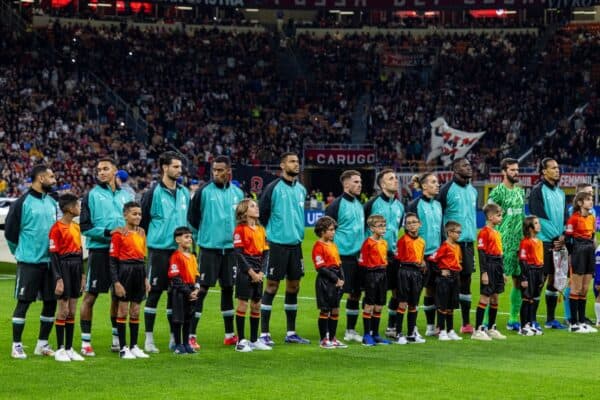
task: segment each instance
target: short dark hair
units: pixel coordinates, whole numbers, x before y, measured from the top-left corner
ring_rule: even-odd
[[[361,177],[361,173],[359,171],[355,170],[344,170],[340,176],[340,181],[342,184],[348,179],[349,179],[354,176],[358,176]]]
[[[535,215],[526,216],[523,222],[523,236],[526,237],[530,237],[531,235],[531,230],[535,228],[534,221],[539,218]]]
[[[444,229],[446,234],[447,237],[448,235],[448,233],[453,230],[461,227],[461,224],[455,221],[451,221],[453,220],[449,221],[444,225]]]
[[[284,152],[280,157],[280,162],[282,162],[282,163],[286,161],[287,157],[292,156],[298,156],[297,153],[293,152]]]
[[[581,191],[585,188],[589,187],[593,187],[593,184],[591,183],[581,182],[576,185],[576,192],[580,192]]]
[[[503,160],[502,158],[500,165],[502,170],[506,171],[510,165],[518,164],[520,162],[516,159],[512,158],[504,158]]]
[[[500,212],[501,213],[502,212],[502,208],[498,205],[493,203],[489,203],[484,206],[483,210],[484,214],[486,217],[486,219],[490,217],[492,215],[494,215]]]
[[[420,221],[420,219],[416,213],[412,212],[407,212],[405,215],[404,220],[406,221],[409,217],[413,217]]]
[[[231,162],[229,157],[227,156],[221,155],[216,157],[215,157],[212,162],[212,164],[217,163],[222,163],[226,164],[227,168],[231,166]]]
[[[67,212],[68,207],[69,208],[78,202],[78,197],[71,193],[65,193],[60,196],[58,200],[60,210],[64,213]]]
[[[333,226],[337,229],[337,222],[332,217],[326,216],[322,216],[324,217],[319,218],[316,223],[314,228],[315,234],[319,237],[321,237],[325,231],[329,229],[332,225]]]
[[[381,181],[385,175],[386,175],[390,173],[395,173],[395,170],[391,168],[384,168],[384,169],[380,171],[377,175],[376,180],[377,185],[381,188]]]
[[[186,226],[181,226],[176,228],[173,235],[174,235],[174,238],[187,234],[192,234],[192,233],[191,229]]]
[[[42,174],[47,172],[48,168],[48,166],[41,164],[40,164],[33,167],[30,174],[31,182],[34,182],[38,176]]]
[[[182,162],[184,161],[183,156],[176,152],[172,151],[169,151],[162,153],[159,159],[159,165],[162,169],[163,166],[168,165],[167,166],[171,164],[173,160],[178,160]]]
[[[540,163],[538,167],[538,172],[541,176],[543,173],[543,169],[544,171],[547,167],[548,163],[552,161],[557,161],[552,158],[548,157],[541,159]]]
[[[463,161],[469,161],[464,157],[460,157],[453,160],[451,166],[453,171],[459,163]]]
[[[123,212],[126,213],[131,209],[134,208],[141,208],[141,206],[138,202],[134,201],[130,201],[126,203],[125,203],[123,207]]]
[[[97,165],[98,165],[102,162],[108,162],[111,164],[116,167],[117,165],[116,161],[113,158],[109,157],[103,157],[99,159],[98,160],[96,164]]]

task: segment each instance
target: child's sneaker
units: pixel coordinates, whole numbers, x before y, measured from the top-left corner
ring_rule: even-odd
[[[269,334],[261,334],[261,335],[259,338],[260,342],[261,341],[268,346],[272,347],[273,345],[274,347],[275,343],[272,338]]]
[[[490,338],[498,340],[505,340],[507,337],[501,333],[497,330],[496,325],[493,325],[491,329],[488,330],[487,334]]]
[[[356,330],[346,330],[344,336],[344,340],[347,341],[354,341],[362,344],[363,338]]]
[[[95,355],[95,353],[93,347],[92,348],[91,344],[87,343],[88,344],[83,344],[81,350],[81,355],[85,356],[86,357],[94,357]]]
[[[50,345],[46,343],[47,344],[37,344],[35,348],[34,353],[35,355],[44,356],[54,356],[55,354],[54,350],[50,347]]]
[[[391,343],[392,342],[386,339],[385,339],[379,335],[374,335],[372,337],[376,344],[381,345],[390,345]]]
[[[241,339],[235,347],[235,351],[238,352],[251,352],[252,350],[252,348],[249,341],[245,339]]]
[[[348,348],[348,346],[344,343],[340,341],[336,338],[334,337],[331,341],[331,342],[334,346],[337,349],[341,349]]]
[[[449,336],[450,340],[457,341],[463,340],[463,338],[458,335],[457,334],[454,330],[450,330],[448,333],[448,338]]]
[[[157,354],[159,353],[159,349],[157,347],[154,342],[145,342],[145,344],[144,349],[146,353]]]
[[[598,331],[598,329],[597,329],[591,325],[587,323],[582,324],[585,325],[585,329],[589,332],[587,333],[597,333]]]
[[[197,341],[197,337],[193,336],[190,336],[188,342],[191,347],[195,350],[200,350],[201,346],[200,345]]]
[[[406,337],[402,334],[400,334],[402,333],[398,334],[397,339],[393,342],[396,344],[400,345],[404,345],[408,343],[408,341]]]
[[[330,341],[326,338],[325,338],[321,340],[319,346],[324,349],[333,349],[335,348],[332,342]]]
[[[433,325],[427,325],[425,336],[436,336],[440,333],[439,332],[435,326]]]
[[[121,359],[127,359],[125,360],[132,359],[136,359],[135,355],[133,354],[127,346],[124,346],[120,351],[119,355]]]
[[[396,339],[397,337],[397,335],[396,328],[392,327],[387,327],[385,331],[385,336],[392,339]]]
[[[541,326],[537,321],[533,321],[532,326],[531,324],[532,329],[536,335],[543,335],[543,330]]]
[[[187,352],[182,344],[178,345],[175,345],[174,348],[173,353],[176,355],[183,355],[187,354]]]
[[[59,362],[70,362],[71,360],[66,351],[64,348],[61,348],[57,350],[54,355],[55,360]]]
[[[569,332],[577,333],[581,333],[580,331],[581,329],[579,324],[575,323],[574,323],[570,325],[568,329]]]
[[[265,351],[269,351],[273,348],[267,345],[263,342],[260,340],[255,341],[257,342],[250,342],[250,347],[254,350]]]
[[[486,332],[484,327],[480,326],[471,336],[472,341],[473,340],[486,341],[491,341],[492,339]]]
[[[136,358],[149,358],[150,356],[145,353],[136,345],[132,347],[130,351]]]
[[[66,350],[66,352],[71,361],[84,361],[85,359],[79,354],[71,348],[72,349]]]
[[[522,336],[535,336],[535,332],[534,331],[531,327],[530,324],[526,324],[525,326],[521,328],[518,334]]]
[[[420,344],[425,343],[426,343],[426,340],[421,336],[417,334],[416,334],[412,336],[408,336],[406,339],[408,343]]]
[[[443,341],[449,341],[453,339],[450,339],[446,330],[440,330],[439,334],[438,335],[438,340]]]
[[[471,324],[467,324],[463,326],[462,326],[460,330],[461,333],[466,334],[470,334],[474,333],[474,329],[472,325]]]
[[[17,359],[26,359],[27,357],[26,353],[24,351],[22,344],[18,343],[20,344],[13,344],[11,353],[11,357]]]
[[[192,346],[188,344],[183,344],[184,348],[187,354],[194,354],[198,352],[192,347]]]
[[[373,337],[370,334],[366,334],[363,336],[362,343],[365,346],[375,346],[376,344],[376,343]]]

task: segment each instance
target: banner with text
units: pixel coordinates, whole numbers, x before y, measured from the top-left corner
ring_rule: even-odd
[[[593,183],[592,176],[586,174],[576,173],[563,173],[561,177],[559,185],[561,187],[569,188],[576,187],[580,183]],[[519,175],[519,184],[524,187],[533,187],[539,180],[541,175],[532,173],[523,173]],[[491,173],[489,179],[489,184],[497,184],[503,181],[502,174],[498,173]]]
[[[352,167],[373,167],[376,162],[376,154],[375,149],[304,149],[304,158],[306,166],[313,167],[317,166],[328,167],[335,167],[339,166]]]

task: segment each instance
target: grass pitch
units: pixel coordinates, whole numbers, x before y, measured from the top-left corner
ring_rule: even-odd
[[[314,296],[314,268],[310,259],[310,251],[316,237],[308,230],[304,250],[307,272],[300,291],[297,331],[311,340],[312,345],[283,345],[285,330],[282,289],[275,301],[271,321],[271,333],[277,343],[272,352],[237,353],[231,348],[222,345],[223,325],[219,309],[220,296],[217,288],[208,295],[199,329],[200,353],[192,356],[175,356],[167,351],[168,335],[164,313],[157,317],[155,337],[161,353],[146,360],[119,360],[117,355],[110,352],[110,322],[108,316],[108,296],[102,295],[96,304],[93,325],[93,343],[98,356],[79,363],[58,364],[54,359],[33,356],[33,351],[38,331],[40,303],[33,304],[29,311],[24,336],[28,360],[11,360],[10,352],[14,280],[9,275],[14,267],[0,264],[0,334],[0,398],[101,399],[165,399],[170,398],[245,399],[383,399],[400,398],[471,399],[494,398],[511,399],[594,398],[597,384],[596,374],[600,366],[600,334],[577,335],[562,331],[551,331],[540,337],[522,337],[510,332],[506,341],[476,342],[466,337],[460,342],[441,343],[431,337],[422,345],[364,347],[354,343],[346,350],[323,350],[318,347],[317,311]],[[504,331],[509,300],[502,295],[498,325]],[[422,333],[425,325],[424,313],[420,310],[418,323]],[[587,315],[593,317],[593,298],[589,296]],[[75,347],[79,350],[80,334],[78,325],[75,334]],[[339,331],[343,333],[346,317],[342,315]],[[164,310],[166,300],[163,295],[158,307]],[[562,315],[563,303],[558,305],[557,314]],[[456,312],[455,325],[459,325],[460,312]],[[538,314],[546,312],[542,303]],[[382,325],[388,321],[385,311]],[[55,345],[54,330],[50,340]],[[479,297],[474,294],[474,305]]]

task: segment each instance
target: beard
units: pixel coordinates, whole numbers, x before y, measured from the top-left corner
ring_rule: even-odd
[[[507,176],[507,180],[512,184],[518,183],[519,182],[519,178],[518,176],[514,176],[512,177],[508,175]]]
[[[41,186],[42,190],[46,193],[50,193],[54,191],[54,185],[42,184]]]
[[[297,172],[293,170],[290,170],[286,171],[287,175],[292,176],[290,177],[295,177],[299,175],[299,172]]]

